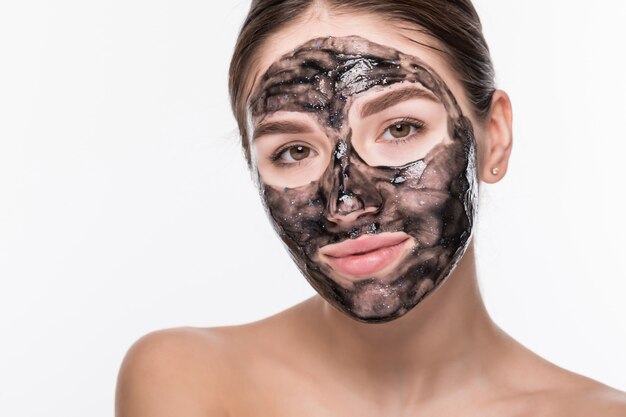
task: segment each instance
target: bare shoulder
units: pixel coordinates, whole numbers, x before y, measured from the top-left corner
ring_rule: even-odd
[[[500,362],[497,384],[503,390],[495,389],[497,399],[492,403],[498,415],[511,415],[517,417],[626,417],[626,393],[618,390],[593,379],[561,367],[536,354],[511,338],[512,343],[507,350],[509,356]]]
[[[520,397],[525,406],[529,406],[534,411],[533,415],[543,417],[626,417],[626,393],[618,390],[586,377],[567,371],[563,371],[564,380],[556,383],[554,387],[538,390]]]
[[[221,392],[226,384],[225,359],[225,339],[219,329],[177,328],[152,332],[142,337],[134,343],[128,351],[123,361],[119,372],[116,393],[116,417],[129,417],[185,415],[189,417],[210,415],[215,416],[226,415],[221,403]]]
[[[276,347],[286,345],[275,341],[286,339],[293,308],[257,322],[240,325],[209,328],[175,328],[156,331],[143,336],[132,345],[126,354],[119,372],[116,393],[116,417],[156,417],[178,415],[189,417],[210,416],[215,417],[228,416],[231,407],[241,401],[241,392],[245,385],[250,393],[259,391],[259,383],[266,383],[269,375],[276,373],[275,365],[283,362],[290,350]]]
[[[557,417],[562,416],[572,417],[579,416],[612,417],[626,417],[626,393],[600,383],[596,381],[584,378],[587,382],[578,389],[568,390],[561,394],[561,401],[565,406],[562,413],[558,414]]]

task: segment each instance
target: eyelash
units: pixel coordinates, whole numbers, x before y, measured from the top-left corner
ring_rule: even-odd
[[[406,124],[415,129],[415,132],[403,138],[398,138],[394,140],[385,140],[385,142],[395,145],[399,145],[414,139],[415,134],[424,130],[425,127],[425,123],[419,120],[410,118],[401,118],[389,124],[383,131],[379,137],[383,135],[388,130],[396,125],[402,124]],[[281,147],[269,156],[269,160],[275,165],[279,167],[292,167],[299,166],[309,158],[303,160],[292,162],[281,162],[280,159],[281,155],[286,151],[292,148],[300,146],[309,148],[311,152],[315,152],[313,149],[303,144],[295,143],[287,144]]]
[[[414,139],[415,134],[423,131],[427,124],[419,120],[410,118],[401,118],[389,124],[383,131],[379,136],[379,138],[388,130],[393,127],[400,124],[407,124],[411,127],[415,128],[415,132],[403,138],[399,138],[392,140],[385,140],[383,141],[395,145],[399,145],[407,142]]]
[[[270,161],[275,165],[279,167],[285,167],[289,168],[298,166],[306,160],[291,162],[281,162],[280,157],[284,152],[292,148],[300,146],[304,147],[309,148],[311,152],[316,152],[311,148],[303,144],[294,143],[284,145],[277,150],[269,156]]]

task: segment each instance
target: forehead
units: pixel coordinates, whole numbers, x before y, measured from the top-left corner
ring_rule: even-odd
[[[457,108],[454,98],[443,81],[427,64],[417,57],[405,54],[395,49],[374,43],[357,36],[331,37],[313,39],[298,47],[294,51],[283,56],[273,63],[260,79],[250,99],[249,108],[254,119],[278,111],[299,111],[325,113],[331,125],[340,123],[346,105],[354,97],[375,87],[386,88],[402,83],[407,83],[413,88],[417,85],[422,89],[429,91],[451,112]]]
[[[288,63],[285,59],[307,44],[311,47],[314,40],[351,37],[360,38],[362,42],[354,42],[341,45],[328,42],[327,46],[331,46],[340,52],[374,56],[390,62],[394,60],[394,53],[404,54],[405,57],[413,57],[428,67],[445,83],[465,111],[467,103],[460,83],[444,56],[441,45],[431,37],[419,31],[418,27],[408,28],[374,15],[350,13],[336,16],[317,16],[304,18],[280,30],[263,43],[257,54],[257,58],[250,72],[249,85],[247,101],[249,106],[263,87],[263,77],[271,67],[281,64],[294,67],[294,63]],[[362,60],[359,65],[368,66],[368,60]],[[385,68],[380,68],[379,74],[383,74]],[[375,78],[376,71],[374,71],[371,78]],[[287,71],[283,76],[290,76]]]

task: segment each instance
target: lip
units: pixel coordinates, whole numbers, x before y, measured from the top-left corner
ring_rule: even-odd
[[[355,276],[359,276],[371,274],[378,272],[398,260],[407,250],[409,245],[410,236],[403,232],[396,232],[394,233],[384,233],[376,235],[365,235],[353,240],[348,240],[335,244],[327,245],[321,248],[319,253],[332,269],[344,274]]]

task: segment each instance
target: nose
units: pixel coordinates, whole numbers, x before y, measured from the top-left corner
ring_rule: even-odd
[[[365,201],[370,200],[355,190],[362,187],[353,187],[350,171],[351,168],[349,158],[350,151],[346,142],[340,141],[337,145],[335,152],[335,160],[332,165],[329,181],[330,183],[328,199],[328,205],[327,220],[340,226],[346,226],[352,224],[360,218],[368,214],[374,213],[378,211],[378,207],[366,205]]]
[[[330,209],[327,219],[333,223],[342,226],[352,224],[360,218],[370,213],[375,213],[378,209],[375,207],[364,207],[363,201],[357,196],[351,193],[343,193],[336,201],[335,207]]]

